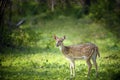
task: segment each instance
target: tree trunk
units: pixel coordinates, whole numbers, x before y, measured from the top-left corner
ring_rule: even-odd
[[[9,12],[9,17],[8,22],[10,22],[11,24],[12,20],[12,1],[10,0],[9,3],[9,8],[8,6]],[[12,25],[8,23],[9,30],[10,28],[11,30],[11,27]]]
[[[54,12],[54,8],[55,2],[54,0],[51,0],[51,11]]]

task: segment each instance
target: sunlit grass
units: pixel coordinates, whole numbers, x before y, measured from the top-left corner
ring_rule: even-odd
[[[47,80],[45,79],[54,80],[68,80],[70,79],[69,68],[69,63],[62,54],[48,53],[47,53],[25,54],[24,53],[20,55],[13,54],[1,55],[2,56],[2,60],[1,64],[2,64],[0,71],[3,73],[2,78],[7,79],[13,80],[14,79],[27,79],[34,80],[32,79]],[[98,61],[99,71],[99,75],[98,79],[101,80],[106,79],[104,80],[109,80],[111,79],[111,75],[115,73],[118,74],[119,72],[120,63],[119,65],[119,59],[113,60],[115,59],[105,58],[107,56],[101,54],[102,57],[97,60]],[[84,60],[79,60],[77,61],[76,62],[76,80],[80,80],[78,79],[81,78],[81,80],[87,79],[86,74],[87,76],[87,70],[88,68]],[[95,70],[94,65],[91,72],[91,79],[89,80],[96,79],[95,74]]]

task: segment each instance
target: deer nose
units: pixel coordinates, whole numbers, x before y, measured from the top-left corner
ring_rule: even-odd
[[[56,44],[56,48],[57,47],[60,45]]]

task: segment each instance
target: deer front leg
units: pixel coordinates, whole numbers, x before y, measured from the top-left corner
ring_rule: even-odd
[[[70,75],[74,77],[75,77],[75,64],[74,60],[70,60]]]

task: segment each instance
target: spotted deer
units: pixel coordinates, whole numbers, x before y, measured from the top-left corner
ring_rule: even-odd
[[[84,59],[85,59],[88,66],[88,72],[87,76],[89,77],[91,68],[92,68],[92,65],[90,59],[92,59],[92,61],[96,69],[96,74],[97,76],[97,72],[98,68],[96,60],[97,56],[100,57],[100,55],[98,49],[98,48],[95,44],[91,43],[87,43],[78,45],[68,46],[64,46],[63,41],[64,41],[66,37],[65,36],[61,38],[60,38],[56,36],[54,36],[54,38],[56,42],[56,46],[60,48],[60,50],[63,54],[70,62],[70,75],[74,77],[75,77],[75,60]]]

